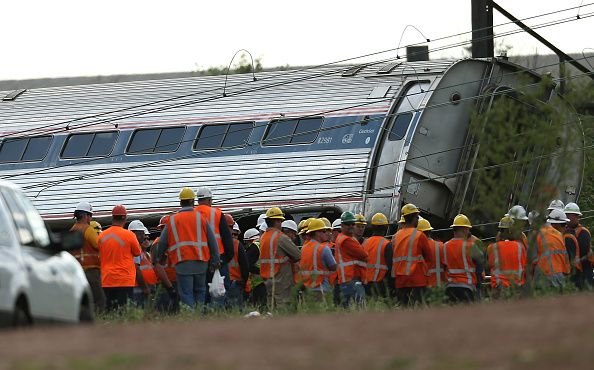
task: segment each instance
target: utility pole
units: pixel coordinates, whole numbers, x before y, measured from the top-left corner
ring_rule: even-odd
[[[472,58],[485,58],[494,56],[493,29],[493,0],[471,0],[472,24]]]

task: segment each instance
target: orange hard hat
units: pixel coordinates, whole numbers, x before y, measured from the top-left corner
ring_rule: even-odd
[[[234,224],[234,220],[233,217],[229,214],[224,214],[225,217],[229,226],[232,228]]]
[[[167,221],[170,216],[169,215],[165,215],[160,219],[159,224],[157,227],[158,229],[162,229],[165,225]]]
[[[127,215],[127,213],[126,208],[122,205],[117,205],[113,208],[112,213],[112,215],[115,216],[123,216]]]

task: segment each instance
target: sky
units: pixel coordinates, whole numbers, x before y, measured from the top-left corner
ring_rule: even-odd
[[[396,50],[364,58],[357,57],[417,43],[429,45],[431,58],[458,58],[464,55],[462,49],[447,46],[471,39],[471,0],[391,0],[340,1],[328,0],[304,0],[284,3],[269,0],[185,1],[120,0],[116,1],[70,0],[34,1],[20,0],[3,2],[0,14],[2,34],[0,66],[0,80],[54,77],[194,71],[214,66],[228,65],[237,50],[246,49],[266,67],[315,65],[348,60],[352,63],[376,60],[396,56]],[[581,19],[577,20],[578,9],[526,20],[529,27],[563,19],[572,21],[536,30],[543,36],[566,53],[592,52],[594,47],[594,15],[594,0],[497,0],[498,4],[520,19],[580,6]],[[550,54],[549,50],[526,34],[520,33],[504,37],[499,43],[511,46],[509,55]],[[496,35],[519,29],[515,25],[496,26],[510,22],[495,11],[494,20]],[[448,48],[438,52],[431,49]],[[410,26],[416,27],[425,37]],[[403,48],[398,54],[406,54]],[[426,42],[425,38],[436,41]]]

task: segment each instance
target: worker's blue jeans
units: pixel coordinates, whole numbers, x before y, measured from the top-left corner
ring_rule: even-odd
[[[205,283],[206,279],[206,273],[187,275],[176,273],[177,279],[178,291],[182,302],[192,308],[194,308],[198,305],[202,306],[204,304],[206,295],[206,287]]]
[[[342,303],[344,308],[348,308],[352,299],[354,299],[357,304],[358,308],[362,308],[365,301],[365,290],[361,282],[361,281],[354,279],[350,281],[340,284],[340,289],[342,296]]]

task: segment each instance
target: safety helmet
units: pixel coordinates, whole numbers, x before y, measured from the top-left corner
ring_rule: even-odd
[[[127,211],[125,207],[122,205],[116,205],[112,210],[112,215],[115,216],[125,216],[127,215]]]
[[[429,231],[434,229],[431,226],[429,221],[425,219],[421,220],[419,220],[417,227],[418,230],[421,231]]]
[[[454,222],[453,223],[450,227],[465,227],[472,228],[471,224],[467,216],[463,215],[464,214],[459,214],[454,218]]]
[[[90,224],[90,226],[94,228],[97,232],[98,233],[100,233],[102,231],[102,227],[101,224],[96,221],[91,221]]]
[[[321,217],[320,220],[322,220],[326,226],[326,229],[332,229],[332,225],[330,221],[325,217]]]
[[[402,217],[401,215],[401,218],[398,223],[400,224],[404,224],[406,222],[403,215]]]
[[[243,240],[248,240],[250,241],[259,238],[259,234],[260,235],[258,230],[254,228],[249,228],[244,234]]]
[[[285,218],[283,212],[277,207],[273,207],[267,210],[265,218],[268,219],[280,219],[284,220]]]
[[[259,216],[256,224],[256,228],[260,228],[261,225],[265,223],[266,214],[260,214]]]
[[[236,231],[241,231],[238,224],[236,223],[238,222],[234,222],[232,229]]]
[[[401,214],[403,216],[404,216],[415,213],[420,213],[420,212],[417,207],[413,204],[411,204],[409,203],[402,207]]]
[[[326,226],[324,222],[320,219],[314,219],[309,223],[308,228],[308,232],[311,233],[317,231],[326,229]]]
[[[229,227],[233,227],[234,223],[234,221],[233,217],[229,214],[224,214],[224,216],[229,226]]]
[[[355,216],[351,212],[347,211],[345,211],[341,216],[341,223],[350,222],[356,222],[357,220]]]
[[[198,187],[196,195],[198,199],[212,198],[213,196],[212,191],[207,187],[202,186],[204,187]]]
[[[339,218],[333,221],[335,222],[332,223],[332,227],[333,231],[335,229],[341,229],[341,219]]]
[[[372,217],[371,224],[374,225],[388,225],[388,221],[386,216],[382,213],[377,213]]]
[[[87,202],[80,202],[77,206],[75,210],[76,211],[83,211],[91,214],[91,215],[93,214],[93,210],[91,204]]]
[[[567,214],[576,214],[580,216],[582,216],[582,214],[579,207],[576,203],[572,202],[570,202],[565,206],[564,211]]]
[[[159,225],[157,227],[158,229],[162,229],[166,224],[167,221],[170,216],[168,215],[161,217],[160,222],[159,220]]]
[[[526,210],[520,205],[516,205],[511,208],[510,209],[507,214],[507,217],[514,219],[524,220],[524,221],[528,220],[527,213],[526,215]]]
[[[552,201],[547,209],[547,210],[552,211],[550,210],[558,209],[563,210],[565,206],[563,202],[560,200],[557,199]]]
[[[259,228],[260,233],[261,232],[266,232],[268,228],[268,227],[267,223],[263,223]]]
[[[148,229],[149,228],[144,227],[144,234],[146,235],[150,235],[150,233]]]
[[[143,223],[139,220],[132,220],[128,226],[128,230],[133,231],[144,231],[145,229],[145,227]]]
[[[540,213],[538,211],[534,210],[533,210],[528,213],[528,220],[531,225],[536,219],[536,218],[540,216]]]
[[[191,200],[196,198],[194,191],[192,189],[185,187],[187,188],[183,188],[180,192],[179,197],[180,200]]]
[[[559,209],[553,209],[549,215],[547,221],[547,222],[552,223],[566,223],[570,220],[568,219],[567,219],[564,211]]]
[[[360,214],[356,214],[355,216],[356,220],[355,223],[357,224],[361,224],[366,225],[367,223],[367,222],[364,216]]]
[[[282,222],[281,227],[281,228],[285,228],[298,232],[298,228],[296,223],[292,220],[286,220]]]
[[[505,216],[500,221],[498,227],[501,229],[508,229],[512,227],[514,223],[514,222],[513,218]]]
[[[308,227],[312,220],[314,220],[314,218],[309,218],[305,220],[301,229],[299,233],[299,235],[305,234],[309,232],[309,231]]]

